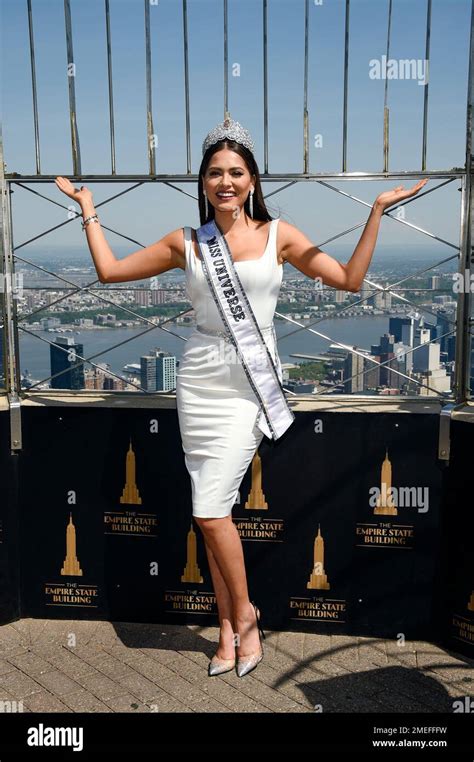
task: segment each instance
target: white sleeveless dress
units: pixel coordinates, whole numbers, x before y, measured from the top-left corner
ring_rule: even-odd
[[[191,479],[193,516],[207,518],[227,517],[231,513],[244,475],[263,437],[256,423],[260,406],[233,346],[222,338],[205,332],[226,330],[211,294],[200,260],[194,252],[190,227],[184,227],[186,265],[185,270],[186,293],[194,308],[197,326],[187,341],[176,376],[176,394],[178,418],[186,467]],[[277,349],[273,320],[283,275],[283,265],[278,264],[276,243],[278,219],[271,220],[266,250],[259,258],[234,263],[260,329],[274,361],[281,381],[281,365]]]

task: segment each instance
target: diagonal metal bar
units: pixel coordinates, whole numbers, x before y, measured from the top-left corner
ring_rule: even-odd
[[[287,183],[283,186],[273,191],[266,194],[264,194],[264,198],[266,199],[271,197],[272,196],[277,194],[289,187],[293,186],[297,182],[295,179],[294,181]]]
[[[386,210],[384,214],[394,220],[406,224],[431,237],[459,251],[459,247],[454,244],[439,237],[412,224],[393,216]],[[366,219],[362,222],[348,228],[326,239],[317,245],[319,248],[331,242],[340,238],[349,233],[366,225]],[[371,208],[372,205],[352,195],[332,186],[327,183],[322,181],[317,181],[321,184],[359,203]],[[431,188],[415,198],[407,199],[403,202],[398,204],[396,208],[403,206],[417,200],[428,193],[435,191],[452,181],[453,177],[439,185],[435,188]],[[266,198],[285,189],[295,183],[290,183],[265,196]]]
[[[70,209],[62,204],[51,199],[21,183],[15,183],[20,187],[66,210],[70,213],[75,215],[61,223],[50,228],[44,231],[40,234],[16,246],[15,251],[62,227],[63,226],[71,223],[75,220],[82,216],[82,214]],[[97,209],[123,195],[142,185],[143,181],[99,203],[95,204],[95,208]],[[106,226],[101,223],[101,226],[113,233],[140,246],[144,245],[127,236]]]
[[[409,227],[453,248],[459,249],[458,246],[437,236],[429,231],[422,228],[401,218],[395,217],[387,210],[385,210],[382,216],[386,216],[395,221],[408,226]],[[351,194],[345,192],[335,187],[324,181],[320,180],[319,184],[323,185],[328,188],[361,204],[367,207],[372,208],[373,205]],[[450,180],[436,187],[420,193],[415,197],[406,200],[398,204],[393,208],[397,209],[420,199],[424,196],[436,190],[449,182],[453,182]],[[366,220],[364,222],[350,229],[353,230],[366,224]]]
[[[164,182],[163,184],[168,186],[174,190],[183,194],[191,198],[196,201],[198,201],[198,197],[195,195],[187,192],[171,183],[172,182]]]
[[[415,277],[422,275],[431,270],[454,259],[458,259],[459,254],[455,254],[448,257],[433,264],[428,267],[423,269],[404,277],[399,280],[392,283],[390,288],[392,288],[402,283],[410,278]]]

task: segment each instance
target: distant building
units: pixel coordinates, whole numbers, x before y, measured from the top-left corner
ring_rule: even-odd
[[[150,303],[150,295],[149,291],[143,290],[134,290],[134,300],[136,305],[141,306],[148,307]]]
[[[176,357],[159,349],[155,349],[148,355],[140,357],[141,369],[141,386],[148,391],[160,391],[165,392],[174,390],[176,386]]]
[[[364,377],[363,373],[364,369],[364,358],[359,354],[349,352],[344,362],[343,375],[344,379],[343,388],[343,394],[363,393],[364,389]]]
[[[110,365],[106,363],[99,363],[98,367],[94,367],[85,370],[85,388],[93,390],[114,390],[121,391],[135,388],[122,379],[117,378],[109,373]]]
[[[83,348],[83,344],[77,344],[74,338],[70,337],[58,337],[53,344],[50,345],[50,357],[51,375],[60,374],[50,380],[51,388],[58,389],[84,389],[85,384],[84,369],[84,362],[78,358],[84,356]]]
[[[393,335],[396,342],[400,342],[401,341],[411,347],[414,345],[414,317],[391,317],[389,320],[389,334]]]
[[[288,381],[284,383],[284,387],[290,391],[294,393],[299,394],[313,393],[315,389],[316,385],[314,382],[304,382],[292,381]]]
[[[56,328],[60,326],[61,326],[61,322],[60,318],[52,317],[48,317],[50,318],[42,318],[40,321],[42,329],[45,330],[52,328]]]
[[[116,321],[116,315],[112,313],[109,313],[105,314],[97,314],[96,318],[97,324],[114,324]]]

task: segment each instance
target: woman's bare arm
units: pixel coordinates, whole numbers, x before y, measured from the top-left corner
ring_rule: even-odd
[[[312,279],[321,278],[323,283],[335,288],[352,292],[357,290],[350,281],[346,265],[338,261],[314,245],[308,237],[299,229],[283,220],[280,219],[278,237],[282,257],[296,268]]]
[[[100,282],[104,283],[121,282],[137,280],[153,276],[174,268],[183,268],[183,227],[171,232],[158,241],[121,259],[117,259],[110,248],[100,224],[92,222],[85,227],[88,244]],[[84,186],[79,190],[75,189],[71,182],[66,177],[56,177],[56,183],[57,187],[81,206],[83,219],[96,214],[91,192]]]
[[[167,234],[160,240],[121,259],[114,258],[114,262],[110,264],[100,282],[109,283],[131,281],[147,278],[167,271],[176,268],[184,269],[182,264],[183,258],[182,252],[184,240],[182,227]]]
[[[381,219],[386,209],[394,207],[402,201],[414,196],[424,187],[428,181],[426,177],[405,191],[404,186],[397,186],[392,190],[384,192],[378,195],[372,207],[365,227],[351,257],[347,263],[341,263],[314,245],[300,230],[284,221],[280,221],[278,239],[282,258],[313,279],[320,278],[323,283],[335,288],[356,293],[362,285],[373,255],[378,235]]]

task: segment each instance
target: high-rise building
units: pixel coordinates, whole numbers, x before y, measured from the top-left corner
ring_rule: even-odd
[[[61,374],[51,379],[51,388],[58,389],[84,389],[84,362],[78,358],[84,356],[83,345],[76,343],[74,337],[56,337],[54,344],[50,344],[50,357],[51,375]]]
[[[371,352],[382,365],[379,369],[380,375],[380,385],[394,389],[401,389],[404,379],[398,373],[394,373],[393,370],[404,372],[406,362],[405,357],[404,345],[396,341],[394,335],[390,333],[386,333],[381,337],[379,345],[372,345]]]
[[[432,326],[425,328],[421,327],[416,330],[415,336],[413,358],[413,369],[417,372],[434,370],[440,368],[440,344],[432,341],[431,330]]]
[[[391,317],[389,320],[389,333],[393,335],[396,342],[401,342],[413,348],[414,336],[414,318],[408,316],[406,317]]]
[[[436,369],[423,371],[419,375],[419,380],[424,384],[430,387],[428,390],[425,386],[421,386],[419,389],[420,396],[435,396],[440,393],[449,392],[451,387],[451,381],[450,377],[446,372],[445,368],[440,367]]]
[[[152,289],[151,292],[151,302],[153,306],[165,303],[165,290],[163,289]]]
[[[378,364],[372,362],[370,358],[379,362],[379,360],[368,353],[364,360],[364,388],[366,392],[370,390],[373,393],[380,385],[380,369]]]
[[[343,377],[344,377],[343,390],[343,394],[355,394],[364,392],[364,380],[365,378],[363,374],[364,368],[364,357],[353,352],[349,352],[344,362]]]
[[[150,295],[149,291],[143,290],[134,290],[134,296],[135,304],[141,306],[148,307],[150,303]]]
[[[389,291],[385,291],[377,290],[374,296],[374,306],[378,309],[390,309],[392,305],[392,295]]]
[[[437,320],[436,327],[437,331],[436,335],[439,339],[442,352],[448,351],[448,344],[450,339],[454,339],[454,336],[446,335],[455,331],[455,326],[453,318],[449,318],[447,313],[440,310],[437,315]],[[449,359],[455,359],[453,357]]]
[[[140,360],[141,366],[141,386],[148,391],[172,391],[176,386],[176,357],[159,349],[155,349],[149,355],[141,356]]]
[[[455,358],[456,341],[456,337],[454,335],[447,338],[446,353],[447,351],[447,362],[454,362]],[[474,356],[472,359],[474,363]]]
[[[359,291],[359,295],[363,305],[369,305],[373,306],[375,291],[373,287],[368,285],[364,283],[361,287]]]

